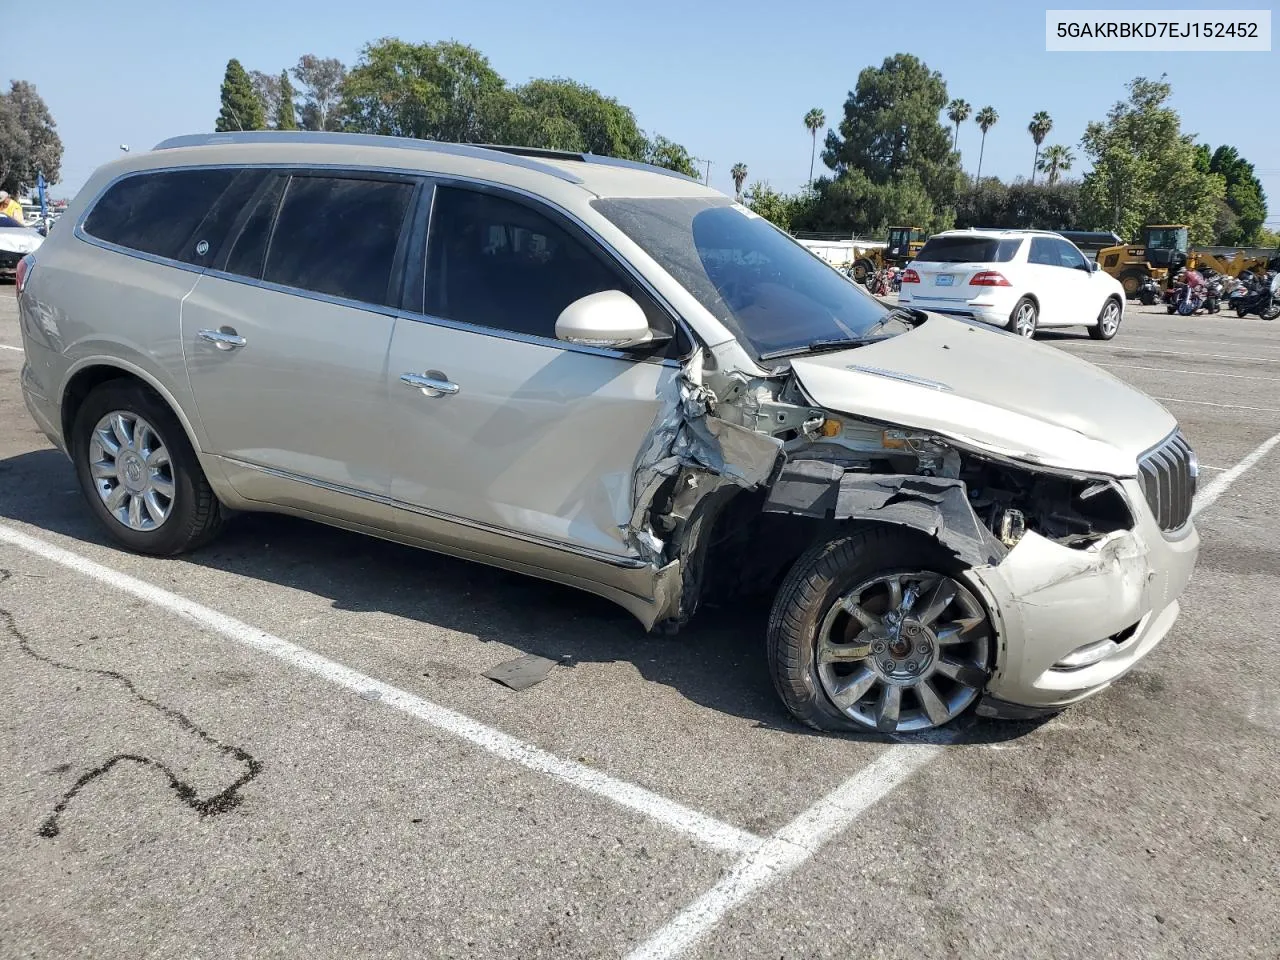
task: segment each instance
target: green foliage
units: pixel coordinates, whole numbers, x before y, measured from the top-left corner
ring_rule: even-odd
[[[745,163],[739,162],[734,164],[730,171],[735,187],[735,192],[740,198],[742,194],[742,186],[748,175],[748,169]]]
[[[952,148],[956,149],[958,142],[958,134],[961,123],[968,118],[972,110],[971,105],[963,99],[954,99],[947,104],[947,118],[955,125]]]
[[[1034,114],[1028,126],[1028,131],[1032,137],[1035,144],[1035,153],[1033,164],[1031,181],[1034,182],[1034,175],[1039,166],[1039,153],[1041,145],[1054,125],[1048,113],[1044,111],[1040,111]]]
[[[1172,87],[1162,79],[1157,81],[1139,77],[1127,84],[1128,98],[1115,104],[1105,122],[1090,122],[1081,141],[1094,167],[1084,179],[1085,206],[1091,220],[1128,238],[1136,237],[1145,223],[1188,223],[1192,242],[1205,243],[1213,240],[1219,200],[1226,194],[1223,176],[1199,169],[1193,137],[1182,134],[1179,115],[1168,104]]]
[[[0,93],[0,187],[15,197],[34,186],[38,174],[43,173],[49,184],[59,181],[63,147],[51,114],[32,83],[13,80],[7,93]]]
[[[1280,231],[1275,231],[1264,228],[1260,228],[1254,240],[1253,245],[1261,247],[1267,247],[1276,249],[1280,252]]]
[[[1215,226],[1215,234],[1218,244],[1248,246],[1254,244],[1266,218],[1267,208],[1265,192],[1252,164],[1240,157],[1235,146],[1222,145],[1215,150],[1207,164],[1207,172],[1223,176],[1225,184],[1224,204],[1230,216],[1220,209]],[[1209,153],[1207,145],[1197,145],[1197,161]]]
[[[768,220],[783,230],[791,230],[795,200],[772,188],[767,182],[757,181],[750,186],[744,195],[745,205],[754,212]]]
[[[996,110],[991,106],[985,106],[975,115],[975,121],[980,128],[982,135],[979,159],[976,176],[980,180],[983,157],[985,150],[985,141],[988,131],[998,122],[999,116]]]
[[[1081,185],[1079,181],[1059,181],[1053,184],[1032,184],[1023,182],[1007,185],[991,176],[971,183],[957,204],[956,223],[964,227],[985,227],[1023,229],[1082,229]]]
[[[340,129],[339,107],[347,70],[340,60],[333,58],[320,58],[311,53],[302,56],[292,70],[293,77],[301,86],[301,125],[303,129],[316,131]]]
[[[941,75],[910,54],[898,54],[885,59],[881,67],[861,70],[854,90],[846,101],[839,131],[828,131],[823,160],[836,174],[834,181],[822,179],[814,186],[819,196],[812,218],[820,223],[807,229],[877,231],[885,225],[908,224],[938,228],[954,219],[953,205],[961,183],[959,159],[938,116],[948,102],[946,87]]]
[[[699,173],[687,149],[659,134],[647,142],[644,158],[645,162],[673,170],[699,180]]]
[[[1051,187],[1057,182],[1061,172],[1069,171],[1073,165],[1075,157],[1071,149],[1065,145],[1055,144],[1044,149],[1038,159],[1037,170],[1048,173],[1048,183]]]
[[[813,184],[814,165],[816,153],[816,135],[824,127],[826,120],[824,111],[815,107],[806,112],[803,119],[804,126],[811,133],[811,155],[808,184]]]
[[[513,91],[500,140],[505,143],[570,150],[637,160],[644,156],[646,141],[631,110],[587,85],[569,79],[555,78],[534,80]]]
[[[214,127],[217,132],[264,129],[266,125],[263,103],[254,88],[250,77],[238,60],[233,57],[227,65],[221,89],[221,108]]]
[[[364,46],[360,61],[346,76],[342,109],[345,127],[358,132],[454,142],[491,142],[510,106],[504,95],[505,83],[481,52],[458,42],[411,44],[395,38],[384,38]]]
[[[274,115],[274,127],[278,130],[298,130],[294,101],[296,94],[287,71],[282,71],[278,80],[279,88],[279,96]]]

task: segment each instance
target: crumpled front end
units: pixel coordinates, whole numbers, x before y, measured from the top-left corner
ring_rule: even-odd
[[[1133,529],[1112,532],[1084,549],[1069,548],[1028,531],[999,565],[973,568],[972,574],[988,595],[988,603],[997,617],[1002,651],[978,713],[995,716],[1026,714],[1012,705],[1050,712],[1099,692],[1135,666],[1164,639],[1179,614],[1178,599],[1191,579],[1199,548],[1199,536],[1191,522],[1172,534],[1162,531],[1147,506],[1138,480],[1125,480],[1121,485],[1136,517]]]

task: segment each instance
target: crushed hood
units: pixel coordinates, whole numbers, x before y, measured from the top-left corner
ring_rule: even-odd
[[[1156,401],[1093,365],[1060,350],[1014,336],[932,314],[927,321],[910,332],[859,348],[792,359],[794,375],[816,405],[834,411],[928,431],[1026,462],[1063,469],[1117,476],[1134,476],[1137,458],[1174,431],[1177,420]]]

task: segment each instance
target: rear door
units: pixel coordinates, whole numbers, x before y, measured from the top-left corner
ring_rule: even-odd
[[[635,461],[664,401],[678,385],[679,365],[659,352],[632,354],[557,341],[554,321],[565,306],[585,295],[612,288],[628,293],[647,311],[651,327],[676,331],[669,315],[591,238],[556,212],[532,200],[487,189],[442,184],[436,188],[426,249],[425,294],[396,322],[386,380],[394,448],[392,498],[418,509],[406,511],[404,523],[413,525],[425,514],[495,529],[528,540],[611,557],[636,556],[622,534],[633,507]],[[424,378],[440,386],[423,388]]]
[[[389,482],[385,365],[402,275],[402,230],[420,185],[406,176],[297,171],[277,173],[264,182],[233,228],[234,242],[212,270],[203,275],[183,304],[181,325],[187,372],[206,435],[207,452],[231,460],[228,476],[243,496],[270,500],[280,477],[361,493],[385,495]]]

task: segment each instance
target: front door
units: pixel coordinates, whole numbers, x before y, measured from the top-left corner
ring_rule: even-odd
[[[555,321],[563,308],[580,297],[606,289],[625,290],[644,306],[653,326],[671,325],[670,319],[593,242],[553,212],[524,199],[444,185],[436,190],[427,245],[424,312],[396,320],[387,370],[390,424],[395,440],[391,497],[427,512],[509,532],[526,539],[621,557],[635,556],[622,534],[632,510],[632,483],[638,455],[660,411],[663,399],[677,388],[678,365],[657,355],[633,355],[568,344],[555,339]]]
[[[385,496],[389,483],[385,364],[395,320],[392,302],[400,296],[393,279],[400,232],[410,209],[416,185],[408,179],[385,180],[328,174],[281,176],[267,186],[245,217],[226,259],[202,276],[182,306],[182,337],[188,375],[206,436],[207,451],[246,469],[227,472],[242,495],[255,499],[274,487],[266,477],[279,476]]]

